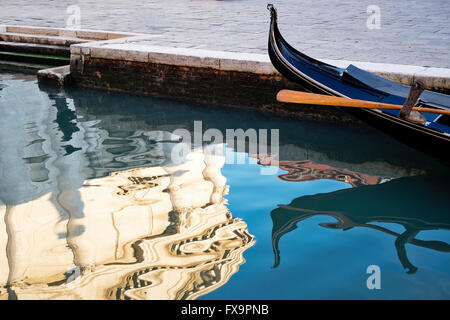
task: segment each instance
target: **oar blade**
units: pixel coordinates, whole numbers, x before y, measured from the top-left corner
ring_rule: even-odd
[[[288,90],[284,89],[279,91],[277,95],[277,100],[281,102],[291,103],[306,104],[329,106],[349,107],[368,108],[380,108],[381,104],[375,102],[353,99],[342,97],[331,96],[311,93],[298,91]],[[401,108],[401,106],[393,106],[396,108]]]
[[[305,92],[283,89],[278,92],[277,99],[280,102],[288,103],[305,104],[324,106],[351,107],[357,108],[388,109],[400,110],[403,107],[400,105],[396,105],[355,99],[317,94]],[[431,108],[423,108],[415,107],[412,109],[421,112],[437,113],[438,114],[450,115],[450,110],[446,110]]]

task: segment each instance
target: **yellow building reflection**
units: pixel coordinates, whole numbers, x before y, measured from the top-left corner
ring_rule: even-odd
[[[105,177],[84,180],[79,188],[67,187],[69,177],[61,174],[56,189],[38,196],[34,199],[14,204],[0,204],[0,298],[7,299],[193,299],[206,294],[225,284],[244,262],[243,252],[255,243],[244,221],[232,217],[223,197],[227,192],[226,178],[220,173],[225,161],[224,156],[198,150],[191,152],[183,163],[130,169],[113,173]],[[171,147],[169,142],[165,148]]]

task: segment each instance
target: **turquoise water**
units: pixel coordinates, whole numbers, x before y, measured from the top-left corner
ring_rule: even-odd
[[[304,182],[300,185],[290,182],[274,181],[270,178],[238,182],[243,174],[238,170],[229,169],[225,171],[232,187],[229,198],[231,211],[239,215],[249,223],[249,229],[258,241],[256,245],[247,251],[246,258],[247,262],[236,276],[230,280],[231,285],[222,287],[204,298],[232,297],[244,299],[249,295],[256,299],[448,299],[450,286],[449,277],[449,254],[448,210],[444,205],[448,202],[443,192],[436,196],[424,195],[425,200],[416,195],[411,195],[411,202],[404,207],[388,208],[384,207],[388,194],[370,186],[370,195],[380,206],[369,208],[372,204],[357,203],[366,200],[351,196],[352,191],[346,183],[327,180]],[[426,230],[417,235],[416,239],[445,242],[437,247],[445,252],[406,244],[407,256],[417,270],[414,274],[407,274],[408,269],[403,267],[396,250],[395,243],[396,237],[377,230],[373,230],[363,227],[355,227],[348,230],[328,229],[318,224],[325,223],[335,223],[335,219],[326,214],[318,214],[297,223],[297,228],[283,235],[279,243],[280,257],[280,264],[274,269],[274,254],[270,255],[272,248],[272,236],[273,221],[268,213],[277,210],[277,204],[289,204],[295,199],[314,194],[325,194],[322,206],[339,209],[357,206],[361,216],[370,216],[373,211],[379,211],[379,217],[394,221],[382,223],[372,222],[373,225],[379,225],[401,234],[406,230],[401,224],[410,214],[415,223],[420,225],[419,219],[431,224],[440,221],[435,227],[429,226],[430,230]],[[366,284],[367,277],[366,268],[370,265],[378,265],[381,270],[381,290],[368,290]],[[345,201],[353,201],[353,203],[338,203],[337,199],[326,200],[327,194],[345,189],[350,197],[344,197]],[[418,217],[414,206],[430,205],[429,210],[424,209]],[[442,202],[434,205],[427,202],[442,196]],[[428,184],[420,182],[417,188],[426,188]],[[431,177],[429,181],[445,188]],[[404,184],[409,184],[408,178],[398,178],[405,179]],[[247,167],[243,170],[253,172]],[[290,214],[286,211],[278,214]],[[252,205],[242,205],[248,202]],[[318,205],[317,210],[323,209]]]
[[[448,201],[450,171],[448,167],[363,124],[348,126],[329,123],[280,118],[254,111],[203,106],[177,101],[83,89],[66,89],[38,86],[35,76],[3,72],[0,79],[0,299],[380,299],[450,299],[450,216]],[[236,147],[226,145],[226,154],[211,157],[201,148],[191,150],[184,161],[177,163],[168,155],[180,142],[174,131],[181,128],[193,133],[195,121],[202,121],[202,132],[215,127],[225,136],[226,129],[279,129],[279,169],[275,174],[261,175],[265,155],[254,155],[248,143],[242,155],[245,163],[237,164],[226,160],[236,156]],[[369,289],[367,268],[373,264],[379,267],[379,289]]]

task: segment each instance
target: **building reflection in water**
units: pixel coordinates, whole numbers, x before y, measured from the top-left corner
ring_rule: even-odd
[[[226,181],[221,172],[225,157],[219,155],[205,154],[200,150],[189,154],[183,164],[139,168],[116,172],[108,176],[84,181],[81,187],[47,193],[31,201],[15,205],[2,206],[2,235],[6,235],[1,240],[2,248],[7,247],[7,254],[1,256],[2,286],[8,285],[8,292],[3,292],[3,298],[14,296],[21,299],[193,299],[205,294],[225,284],[244,261],[242,253],[254,243],[252,235],[248,233],[246,224],[241,219],[233,218],[223,197],[227,190]],[[64,212],[68,213],[68,219],[63,219]]]
[[[9,107],[0,121],[4,135],[0,136],[2,179],[0,192],[0,298],[5,299],[195,299],[225,284],[244,262],[243,252],[255,242],[245,222],[232,216],[223,197],[227,192],[226,178],[220,173],[226,158],[218,152],[207,153],[200,149],[189,153],[182,164],[173,164],[170,160],[171,149],[182,142],[167,131],[155,131],[108,130],[98,126],[99,121],[80,121],[72,101],[57,93],[41,94],[35,85],[20,81],[2,91],[2,100],[7,107],[21,101],[28,109],[26,114]],[[30,94],[25,97],[20,94],[26,90]]]

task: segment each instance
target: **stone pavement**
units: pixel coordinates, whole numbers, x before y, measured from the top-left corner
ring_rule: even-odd
[[[254,53],[266,53],[269,22],[269,14],[266,8],[267,2],[272,2],[278,10],[280,29],[287,40],[295,47],[316,58],[389,63],[450,68],[450,0],[444,0],[358,0],[234,0],[217,1],[213,0],[108,0],[106,4],[95,0],[50,1],[46,0],[1,0],[0,9],[0,24],[7,24],[58,27],[65,27],[68,16],[65,11],[69,5],[78,5],[81,11],[81,28],[86,29],[96,29],[156,34],[161,36],[153,38],[152,45]],[[369,5],[377,5],[380,9],[380,29],[369,29],[365,24],[371,14],[366,11]]]

